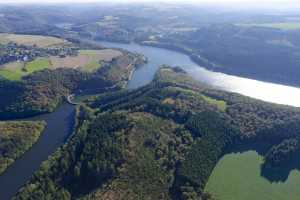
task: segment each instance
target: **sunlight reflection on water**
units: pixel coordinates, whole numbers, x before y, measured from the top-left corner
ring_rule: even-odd
[[[136,71],[133,76],[131,82],[130,80],[128,88],[137,88],[150,82],[159,66],[163,64],[174,66],[180,66],[185,70],[195,79],[215,87],[222,90],[238,93],[247,96],[269,102],[291,106],[300,107],[300,88],[271,83],[229,75],[223,73],[210,71],[198,65],[194,62],[188,56],[178,52],[154,47],[144,46],[136,44],[125,44],[106,42],[101,42],[104,46],[111,47],[122,48],[126,50],[143,54],[148,58],[148,63]]]
[[[237,93],[265,101],[280,104],[293,106],[300,107],[300,89],[295,87],[288,86],[277,84],[264,82],[251,79],[228,75],[222,73],[212,72],[206,70],[201,68],[196,68],[192,69],[189,69],[188,72],[194,79],[198,80],[202,80],[203,74],[210,78],[209,83],[210,84],[218,88],[223,90]]]

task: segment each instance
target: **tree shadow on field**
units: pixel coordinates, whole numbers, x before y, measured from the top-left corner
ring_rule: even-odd
[[[300,158],[299,156],[300,154],[296,154],[292,156],[285,164],[278,167],[273,167],[269,165],[266,164],[261,166],[261,176],[262,176],[271,182],[286,182],[291,172],[291,171],[296,170],[300,171]]]
[[[269,165],[262,163],[261,166],[261,170],[260,175],[265,178],[271,183],[286,182],[292,170],[299,170],[300,172],[300,151],[299,153],[294,155],[283,165],[279,167],[272,167]],[[265,142],[253,142],[245,144],[234,145],[234,147],[229,147],[224,151],[224,155],[228,154],[229,153],[242,153],[248,151],[255,151],[260,155],[264,157],[264,156],[267,152],[274,144],[269,143]]]

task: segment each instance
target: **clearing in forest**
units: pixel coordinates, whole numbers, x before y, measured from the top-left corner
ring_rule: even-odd
[[[259,155],[256,151],[248,151],[241,153],[233,153],[225,155],[218,163],[210,177],[205,189],[208,192],[212,194],[218,199],[225,200],[251,200],[255,199],[272,200],[286,200],[299,199],[300,193],[299,187],[300,183],[300,171],[296,170],[292,170],[289,175],[287,180],[283,182],[271,182],[261,175],[261,166],[263,162],[263,157]]]

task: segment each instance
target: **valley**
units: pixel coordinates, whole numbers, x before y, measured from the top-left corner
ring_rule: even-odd
[[[264,127],[270,127],[268,120],[273,120],[273,118],[260,119],[260,118],[257,118],[259,120],[256,122],[256,116],[252,120],[255,120],[253,122],[249,122],[249,127],[248,126],[243,127],[241,125],[244,124],[242,116],[244,116],[246,121],[249,120],[247,116],[248,115],[244,113],[247,110],[247,108],[243,108],[243,105],[238,105],[239,103],[248,102],[250,99],[232,93],[221,92],[222,91],[214,92],[214,90],[209,89],[211,86],[208,86],[210,82],[207,82],[207,84],[201,85],[198,81],[194,81],[186,74],[180,68],[171,69],[171,68],[161,69],[158,68],[160,66],[157,61],[168,63],[163,60],[155,59],[151,56],[151,54],[147,54],[147,51],[139,52],[129,48],[127,50],[140,53],[141,54],[145,52],[148,58],[148,63],[145,66],[136,69],[128,84],[129,88],[142,88],[135,91],[134,90],[131,92],[129,91],[130,97],[132,95],[137,97],[134,97],[135,100],[138,96],[135,95],[136,91],[138,95],[139,92],[144,90],[149,92],[148,90],[153,86],[151,86],[151,76],[149,77],[149,71],[147,70],[144,73],[143,70],[147,69],[148,65],[150,65],[152,73],[153,73],[154,81],[154,84],[156,79],[158,82],[162,82],[163,86],[165,84],[167,85],[172,84],[183,84],[182,89],[175,87],[175,91],[172,91],[174,89],[170,88],[171,96],[161,100],[163,105],[169,105],[171,106],[179,103],[179,105],[183,106],[182,103],[177,102],[178,97],[173,97],[173,93],[179,93],[176,96],[181,93],[182,95],[196,95],[198,100],[197,101],[201,100],[202,103],[197,106],[197,103],[195,104],[196,107],[187,107],[185,109],[188,109],[186,111],[180,111],[179,109],[178,112],[187,112],[188,110],[194,110],[198,112],[203,112],[202,109],[206,110],[207,108],[211,108],[214,112],[227,113],[226,115],[230,113],[234,114],[237,110],[240,110],[239,112],[243,113],[242,115],[238,115],[240,121],[235,120],[234,126],[241,128],[241,130],[246,135],[241,138],[245,138],[246,141],[253,140],[252,137],[255,136],[256,132],[264,131]],[[90,114],[92,120],[94,115],[99,115],[92,110],[98,105],[97,101],[98,98],[100,101],[99,103],[107,101],[107,103],[112,102],[112,105],[109,104],[104,106],[104,108],[100,108],[100,110],[112,109],[111,106],[116,105],[118,109],[121,109],[121,113],[124,112],[123,108],[119,108],[122,105],[119,103],[124,102],[130,102],[130,100],[124,99],[119,102],[117,100],[118,96],[128,96],[128,94],[125,94],[126,91],[120,91],[120,95],[116,92],[116,94],[113,93],[111,94],[111,91],[106,91],[104,94],[99,96],[99,89],[97,96],[91,95],[84,98],[81,101],[85,102],[79,105],[80,108],[78,112],[83,114],[77,114],[76,120],[78,121],[76,122],[77,125],[74,126],[78,128],[75,128],[75,134],[71,137],[70,141],[64,145],[63,149],[59,149],[52,155],[55,156],[54,160],[50,160],[44,162],[43,166],[40,170],[43,170],[40,172],[48,174],[46,172],[49,168],[48,165],[50,165],[51,170],[53,168],[53,171],[56,165],[61,165],[55,161],[56,157],[63,156],[60,154],[65,151],[63,150],[64,148],[70,148],[69,145],[77,145],[73,144],[72,140],[77,140],[72,138],[77,138],[77,134],[79,136],[80,134],[85,134],[83,129],[79,127],[83,126],[82,122],[80,120],[88,119]],[[141,188],[137,188],[138,190],[133,190],[132,192],[130,188],[126,189],[129,193],[129,196],[122,197],[124,191],[119,191],[119,184],[121,188],[121,185],[127,185],[129,180],[136,180],[139,184],[140,180],[139,176],[141,176],[141,174],[136,175],[136,178],[132,177],[130,179],[117,179],[115,189],[108,190],[104,188],[100,189],[95,192],[88,194],[91,189],[89,189],[91,187],[100,187],[102,182],[98,183],[95,182],[96,185],[89,186],[89,184],[86,184],[87,191],[85,189],[81,191],[85,191],[83,194],[80,193],[79,194],[76,193],[73,194],[72,190],[69,191],[69,189],[66,190],[62,188],[61,193],[60,192],[54,195],[59,195],[51,198],[65,198],[67,199],[75,195],[74,198],[79,195],[80,199],[82,195],[88,199],[94,199],[103,196],[110,195],[111,192],[121,195],[120,198],[132,198],[135,199],[141,197],[141,198],[146,198],[148,195],[154,195],[156,193],[164,196],[164,198],[168,199],[170,188],[163,191],[158,191],[152,194],[151,193],[144,193],[145,190],[148,190],[148,185],[156,180],[155,179],[151,180],[149,183],[143,186],[143,181],[141,183]],[[190,181],[192,181],[193,185],[195,180],[197,182],[195,184],[196,187],[187,190],[194,190],[191,194],[189,193],[183,192],[185,190],[186,186],[183,185],[180,186],[182,189],[179,190],[179,186],[176,186],[178,188],[175,191],[179,193],[183,192],[181,195],[184,193],[184,196],[182,198],[185,198],[184,196],[187,195],[204,195],[205,197],[206,193],[203,193],[203,191],[206,191],[205,186],[206,181],[209,180],[210,173],[212,172],[215,164],[216,166],[218,160],[209,160],[209,163],[212,163],[208,166],[203,166],[198,169],[208,169],[205,176],[197,178],[194,180],[193,174]],[[279,109],[280,110],[283,109],[285,111],[281,114],[282,111],[277,111],[275,113],[274,119],[279,120],[278,122],[280,127],[284,125],[280,125],[281,123],[279,119],[284,117],[284,123],[290,123],[288,121],[288,113],[291,112],[291,123],[294,123],[293,120],[297,120],[297,118],[295,119],[292,116],[298,113],[298,109],[286,107],[285,106],[273,106],[269,107],[271,105],[267,103],[261,102],[260,101],[252,100],[253,105],[257,106],[261,104],[262,107],[256,108],[261,111],[265,109],[266,112],[271,112],[274,109],[275,110]],[[172,115],[168,115],[164,117],[164,115],[155,112],[160,112],[160,110],[165,108],[161,108],[156,111],[154,110],[152,112],[151,109],[149,111],[151,115],[149,116],[141,111],[137,111],[142,113],[133,113],[132,119],[129,117],[129,119],[126,119],[132,121],[138,120],[138,123],[141,123],[141,126],[144,126],[150,123],[150,126],[152,122],[150,121],[154,120],[155,122],[152,123],[157,124],[153,125],[153,127],[161,127],[160,122],[162,119],[159,118],[165,118],[165,120],[168,120],[171,117],[172,118]],[[29,188],[26,186],[20,194],[18,194],[16,198],[26,198],[25,196],[29,194],[33,194],[34,192],[38,192],[40,196],[39,188]],[[183,126],[181,124],[186,120],[184,116],[181,116],[177,114],[175,115],[173,117],[176,117],[173,120],[180,120],[178,122],[178,125],[172,125],[171,124],[167,126],[179,126],[173,130],[176,132],[179,127]],[[171,172],[175,170],[167,169],[163,168],[162,174],[158,174],[159,176],[172,176]],[[52,69],[52,72],[50,71],[46,73],[53,73],[54,77],[53,77],[55,81],[55,75],[58,72],[61,73],[62,72],[66,73],[65,75],[68,77],[68,74],[66,72],[62,71],[63,69]],[[34,81],[36,79],[40,81],[41,76],[44,73],[43,70],[41,72],[37,72],[32,75]],[[68,184],[68,183],[64,183],[63,185],[60,185],[61,183],[56,182],[55,180],[52,180],[52,183],[49,184],[54,184],[53,186],[50,186],[55,188],[65,187],[63,186],[64,184]],[[83,50],[81,52],[85,52],[94,56],[95,56],[95,53],[102,50]],[[187,149],[189,145],[194,145],[195,147],[201,146],[200,140],[196,140],[188,144]],[[157,158],[150,157],[148,159],[154,159],[153,162],[159,162],[152,167],[159,167],[161,161],[158,160],[156,161]],[[146,133],[145,137],[147,138],[152,135],[151,134],[146,137],[147,134],[149,134],[149,130],[153,128],[151,126],[144,130],[140,129]],[[220,154],[223,148],[221,144],[219,144],[217,146],[220,146],[221,148],[215,156],[220,157],[220,159],[222,154]],[[189,71],[189,65],[184,64],[183,67],[188,73]],[[189,156],[188,151],[185,154],[184,152],[181,152],[182,154],[179,153],[178,156]],[[149,149],[141,150],[145,148],[143,145],[137,148],[142,148],[139,151],[145,151],[145,153],[150,150]],[[24,179],[21,180],[21,178],[18,183],[16,182],[13,183],[16,184],[17,187],[21,186],[22,180],[24,181]],[[169,132],[170,127],[166,128],[165,130],[159,130],[159,132]],[[110,48],[114,47],[114,44],[112,43],[103,43],[105,45],[112,46]],[[195,103],[194,100],[187,98],[186,103],[191,102]],[[44,184],[44,180],[34,179],[32,181],[41,181],[40,183]],[[193,173],[198,174],[197,167],[195,172],[193,172],[192,168],[187,171],[190,171]],[[191,130],[196,131],[194,134],[197,134],[198,127],[196,129],[191,127]],[[145,182],[151,177],[154,178],[153,175],[150,175],[149,177],[145,177]],[[193,91],[196,88],[204,88],[197,92]],[[187,167],[193,167],[194,165],[193,163],[187,164]],[[180,60],[173,60],[174,63],[180,64]],[[52,195],[50,190],[45,193],[45,195]],[[142,125],[144,123],[143,120],[139,121],[145,117],[145,120],[147,121],[145,125]],[[235,98],[237,99],[233,101],[236,102],[236,109],[232,101]],[[111,180],[111,175],[103,180]],[[144,76],[141,74],[146,73],[148,78],[145,79]],[[214,195],[214,190],[207,190]],[[131,105],[128,108],[133,109],[135,106]],[[118,65],[113,65],[113,69],[117,68]],[[180,160],[171,161],[177,163],[177,162],[182,162]],[[133,168],[133,170],[139,169],[139,166],[134,166],[138,168]],[[140,164],[143,165],[145,161],[140,161]],[[12,195],[12,193],[3,193],[3,194]],[[152,104],[151,102],[155,102],[154,100],[151,100],[149,106]],[[190,173],[183,176],[189,177]],[[135,140],[135,136],[133,134],[132,139]],[[199,159],[207,159],[201,156]],[[198,191],[197,188],[200,186],[201,190]],[[130,176],[132,175],[131,172],[127,172]],[[124,63],[122,62],[120,66],[124,66]],[[113,103],[115,98],[117,101],[116,103]],[[140,173],[148,173],[147,171],[144,171]],[[166,111],[169,109],[174,110],[174,108],[168,108]],[[197,159],[192,158],[196,163]],[[11,171],[11,173],[15,172],[16,169]],[[125,79],[115,79],[121,81]],[[168,135],[173,133],[163,133]],[[143,167],[148,167],[150,163]],[[64,81],[69,80],[65,78],[63,79]],[[141,140],[138,143],[143,144]],[[184,175],[186,172],[184,171],[180,173],[183,173]],[[205,106],[201,106],[203,102]],[[82,105],[87,104],[88,107]],[[30,172],[28,172],[28,176],[30,176]],[[137,187],[134,185],[129,187]],[[159,187],[167,187],[163,185]],[[216,195],[218,195],[218,191],[216,191]],[[108,50],[109,53],[113,50]],[[110,61],[111,58],[108,58],[108,61]],[[66,125],[69,124],[69,122],[66,122]],[[277,125],[271,125],[274,126],[274,129]],[[149,157],[152,153],[149,152]],[[70,70],[77,70],[77,69],[70,69]],[[161,89],[157,90],[158,93]],[[156,105],[153,108],[157,107],[158,105]],[[156,63],[152,63],[154,60]],[[202,78],[202,80],[205,80],[205,78]],[[102,94],[105,91],[101,91]],[[164,123],[170,123],[165,121]],[[288,135],[286,137],[292,137]],[[164,137],[170,137],[170,136],[164,136]],[[87,175],[83,175],[83,178]],[[178,175],[180,178],[182,175]],[[1,183],[1,177],[0,177],[0,183]],[[156,198],[155,196],[150,198]],[[107,97],[108,101],[105,100]],[[186,160],[187,163],[190,161]],[[180,58],[180,56],[175,57]],[[125,61],[125,66],[127,66]],[[95,92],[94,90],[91,94]],[[272,131],[272,127],[271,130],[266,131]],[[160,141],[165,143],[165,141]],[[150,174],[152,170],[149,171]],[[118,174],[119,172],[114,172]],[[74,176],[71,174],[69,176]],[[57,177],[59,181],[60,178]],[[79,187],[74,185],[74,187]],[[157,69],[159,72],[156,72]],[[140,106],[137,106],[138,109]],[[78,132],[83,131],[82,133]],[[293,135],[293,132],[290,133]],[[79,71],[75,73],[79,73]],[[204,107],[209,106],[207,108]],[[127,147],[123,147],[127,149]],[[156,184],[152,186],[156,186]],[[101,71],[102,67],[100,68]],[[122,75],[123,73],[119,74]],[[213,120],[215,117],[212,118]],[[260,123],[264,122],[263,124]],[[119,47],[122,47],[121,45]],[[193,73],[190,74],[193,75]],[[167,91],[170,89],[167,89]],[[148,105],[148,103],[145,104]],[[56,106],[52,108],[55,108]],[[32,111],[29,112],[32,113]],[[250,114],[252,111],[250,111]],[[280,117],[277,119],[277,117]],[[189,139],[192,139],[193,137]],[[33,148],[33,151],[35,148]],[[54,149],[52,149],[52,152]],[[192,153],[192,156],[194,153]],[[66,168],[66,171],[68,168]],[[167,174],[163,175],[165,173]]]
[[[281,107],[251,99],[235,94],[217,91],[190,79],[186,73],[177,68],[164,67],[157,72],[154,81],[138,89],[129,91],[121,91],[105,94],[84,101],[80,109],[81,114],[77,122],[75,133],[66,145],[57,151],[48,161],[44,162],[41,168],[31,180],[17,195],[14,199],[21,199],[36,195],[41,196],[46,195],[52,198],[67,199],[71,198],[80,199],[103,199],[112,195],[118,199],[154,198],[170,199],[173,194],[183,199],[202,196],[206,198],[211,198],[215,195],[214,190],[207,190],[211,194],[206,193],[205,186],[218,161],[226,151],[227,147],[246,145],[254,141],[263,142],[265,147],[269,149],[287,138],[294,138],[297,134],[300,114],[299,110],[288,107]],[[214,101],[224,101],[228,106],[221,108]],[[96,146],[101,149],[97,151],[89,151]],[[254,116],[248,119],[247,115]]]
[[[264,11],[246,12],[220,7],[211,7],[172,3],[150,4],[144,3],[120,4],[108,3],[48,4],[0,5],[0,200],[7,200],[153,200],[292,200],[299,197],[300,171],[299,159],[300,147],[300,96],[299,67],[300,43],[299,14],[290,12]]]

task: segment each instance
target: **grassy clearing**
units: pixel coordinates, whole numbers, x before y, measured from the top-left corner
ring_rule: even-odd
[[[255,24],[257,23],[242,24],[238,24],[238,25],[243,26],[256,26],[263,27],[276,28],[284,30],[295,30],[300,29],[300,22],[286,22],[284,23],[259,23]]]
[[[24,70],[22,70],[24,67],[24,62],[11,62],[13,63],[8,63],[2,66],[0,66],[0,76],[7,79],[12,80],[20,80],[22,76],[24,76],[26,74]]]
[[[50,59],[44,58],[39,58],[35,60],[30,62],[25,63],[23,62],[14,62],[3,65],[1,69],[0,67],[0,76],[7,79],[12,80],[21,80],[22,77],[30,74],[36,71],[39,71],[51,67],[49,60]]]
[[[13,80],[18,81],[16,80],[21,80],[21,77],[24,75],[18,71],[14,71],[6,69],[0,69],[0,77],[2,77],[6,79]]]
[[[10,34],[3,33],[1,34],[0,35],[0,43],[2,44],[6,44],[10,42],[13,42],[22,45],[26,45],[31,46],[35,45],[39,47],[43,47],[60,46],[68,44],[71,44],[65,40],[59,38],[47,36],[30,35],[26,35]]]
[[[174,88],[169,88],[169,90],[175,90],[180,91],[188,95],[195,96],[196,96],[202,99],[207,102],[207,103],[215,106],[221,111],[225,112],[227,108],[227,104],[226,102],[222,100],[218,100],[202,94],[196,92],[188,89],[184,89],[177,87],[172,87]],[[163,103],[172,104],[176,103],[175,102],[173,99],[167,98],[168,99],[164,99]]]
[[[213,98],[203,95],[201,95],[204,100],[208,103],[212,105],[218,106],[217,107],[217,108],[224,112],[226,111],[227,105],[225,101],[213,99]]]
[[[75,98],[73,100],[74,103],[80,103],[87,100],[96,98],[98,95],[75,95]]]
[[[288,180],[285,182],[272,183],[260,175],[261,170],[260,168],[263,161],[263,157],[259,155],[254,151],[249,151],[242,153],[228,154],[223,157],[215,168],[206,186],[205,190],[213,194],[217,199],[224,200],[251,200],[255,199],[272,200],[288,200],[299,199],[300,193],[299,187],[300,183],[300,172],[294,169],[290,174]]]
[[[26,73],[28,74],[48,68],[52,67],[51,66],[50,62],[48,58],[39,58],[35,60],[30,62],[26,63],[25,68]]]

